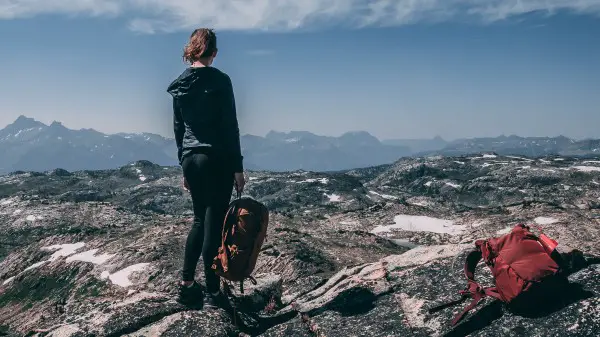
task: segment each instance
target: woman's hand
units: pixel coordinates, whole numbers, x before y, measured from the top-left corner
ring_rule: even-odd
[[[189,185],[186,178],[184,176],[183,179],[183,187],[186,192],[189,192]]]
[[[236,190],[237,191],[239,195],[241,195],[243,191],[245,183],[245,179],[244,174],[243,172],[236,172],[234,178]]]

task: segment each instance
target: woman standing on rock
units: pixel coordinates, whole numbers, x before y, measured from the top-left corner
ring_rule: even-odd
[[[190,192],[193,201],[194,221],[186,242],[181,282],[179,286],[179,302],[186,305],[197,305],[204,299],[204,305],[213,306],[224,306],[226,298],[220,291],[219,278],[210,267],[221,243],[221,235],[224,217],[228,207],[234,182],[238,193],[243,193],[244,181],[239,132],[234,95],[231,81],[228,75],[211,66],[217,54],[217,41],[215,33],[211,29],[201,28],[193,32],[183,54],[184,61],[190,64],[177,79],[170,84],[167,91],[173,96],[174,129],[179,161],[183,169],[183,187]],[[203,257],[206,286],[206,297],[195,279],[195,271],[200,255]]]

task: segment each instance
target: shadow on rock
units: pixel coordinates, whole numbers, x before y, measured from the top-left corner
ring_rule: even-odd
[[[482,329],[492,324],[492,322],[502,317],[503,315],[503,307],[502,303],[498,301],[494,301],[479,310],[466,321],[444,335],[444,337],[450,337],[467,336],[472,333]]]
[[[373,309],[378,298],[378,296],[369,289],[361,287],[348,289],[342,296],[339,296],[330,303],[327,309],[339,312],[344,317],[354,316],[367,313]]]
[[[242,331],[253,336],[260,335],[275,326],[288,322],[302,313],[296,310],[285,311],[273,316],[262,315],[249,306],[236,306],[236,308],[230,307],[227,311],[235,325]],[[361,287],[346,289],[326,305],[311,312],[311,316],[316,315],[326,310],[338,312],[343,317],[349,317],[364,314],[374,309],[378,296],[369,289]]]
[[[539,318],[547,316],[564,308],[572,304],[591,297],[596,296],[593,292],[585,290],[581,284],[577,283],[572,283],[564,278],[556,278],[546,282],[544,287],[538,287],[526,293],[506,307],[512,314],[523,317],[530,318]]]

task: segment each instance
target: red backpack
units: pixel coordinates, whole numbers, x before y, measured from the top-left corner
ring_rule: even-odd
[[[529,227],[523,224],[518,224],[509,233],[500,237],[475,241],[476,249],[467,255],[464,267],[464,272],[468,282],[467,289],[459,292],[463,297],[459,300],[438,306],[428,310],[432,313],[460,303],[468,298],[472,298],[472,302],[452,320],[452,325],[456,325],[464,316],[468,312],[476,306],[484,297],[489,296],[499,300],[509,305],[531,292],[543,281],[559,274],[560,268],[560,256],[555,249],[557,242],[542,234],[538,237],[531,232]],[[474,272],[481,258],[490,269],[495,282],[495,287],[483,287],[475,281]]]

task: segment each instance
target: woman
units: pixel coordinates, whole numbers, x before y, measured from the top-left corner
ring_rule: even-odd
[[[225,305],[225,297],[220,291],[219,278],[211,268],[214,258],[217,254],[220,243],[224,217],[228,207],[234,182],[238,193],[242,193],[244,185],[243,167],[235,102],[231,81],[228,75],[211,66],[217,54],[217,40],[214,32],[209,29],[197,29],[192,34],[183,54],[184,61],[190,64],[177,79],[170,84],[167,91],[173,96],[174,129],[179,161],[183,169],[183,185],[191,194],[193,203],[194,221],[186,241],[181,282],[179,286],[179,302],[186,305],[197,305],[204,298],[204,304],[212,307]],[[203,258],[206,286],[206,295],[195,280],[195,270],[201,254]]]

